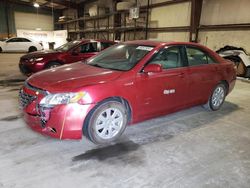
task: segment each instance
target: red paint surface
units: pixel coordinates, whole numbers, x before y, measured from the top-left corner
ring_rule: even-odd
[[[77,63],[38,73],[30,77],[27,81],[30,85],[53,93],[64,92],[75,92],[82,91],[87,92],[89,96],[87,101],[79,101],[78,103],[65,105],[59,105],[51,109],[48,122],[46,123],[45,128],[41,128],[40,115],[37,111],[37,105],[44,96],[42,93],[36,94],[34,90],[29,89],[24,86],[23,90],[30,95],[37,95],[37,99],[23,109],[25,121],[32,129],[44,134],[57,138],[68,139],[80,139],[82,135],[82,127],[88,113],[94,108],[96,104],[110,97],[119,97],[127,101],[132,111],[131,124],[151,118],[177,111],[178,110],[206,103],[215,86],[222,81],[227,82],[229,87],[228,94],[233,89],[236,78],[236,73],[232,63],[228,62],[209,49],[200,45],[192,43],[166,43],[143,41],[134,41],[130,43],[155,46],[153,50],[147,55],[132,69],[128,71],[116,71],[95,67],[81,63]],[[183,67],[172,69],[166,69],[159,72],[151,73],[143,73],[141,70],[154,53],[165,46],[170,46],[172,45],[192,45],[202,49],[215,59],[219,63],[215,64],[202,65],[191,67]],[[165,95],[162,91],[175,88],[175,93],[170,95]],[[49,128],[55,128],[57,132],[53,134]]]

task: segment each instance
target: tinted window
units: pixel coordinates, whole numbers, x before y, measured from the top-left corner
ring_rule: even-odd
[[[31,41],[25,38],[21,38],[22,42],[31,42]]]
[[[13,38],[7,41],[8,42],[22,42],[22,39],[20,38]]]
[[[84,53],[95,52],[99,51],[97,49],[97,42],[94,42],[90,43],[84,44],[80,46],[80,53]]]
[[[101,50],[103,50],[113,45],[112,43],[102,42],[101,43]]]
[[[209,65],[210,64],[216,63],[216,61],[214,61],[211,57],[207,55],[207,60]]]
[[[161,64],[163,69],[168,69],[182,67],[183,65],[182,60],[181,62],[181,57],[180,50],[178,46],[173,46],[175,47],[170,47],[163,49],[157,54],[156,55],[150,62],[152,64]]]
[[[78,45],[81,41],[73,41],[69,42],[55,49],[57,51],[67,51],[72,48]]]
[[[189,66],[195,66],[199,65],[208,64],[216,63],[213,59],[204,52],[196,48],[192,47],[186,47],[187,56],[188,60]]]

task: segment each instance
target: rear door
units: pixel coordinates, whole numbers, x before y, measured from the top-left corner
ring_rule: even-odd
[[[189,92],[189,101],[193,104],[205,103],[208,99],[212,91],[216,84],[218,84],[220,71],[218,65],[215,60],[213,60],[209,54],[201,49],[197,47],[191,46],[186,46],[186,55],[189,66],[188,71],[188,76],[190,80],[190,84],[188,94]]]
[[[20,46],[22,51],[27,51],[30,49],[28,48],[32,46],[32,42],[29,40],[25,38],[19,38],[21,39]]]
[[[151,73],[138,73],[136,80],[136,85],[138,92],[137,98],[140,111],[140,116],[146,118],[157,115],[162,114],[173,111],[186,105],[187,101],[187,92],[189,79],[187,74],[188,70],[183,59],[182,46],[172,46],[170,47],[166,47],[158,52],[150,61],[149,64],[161,64],[163,68],[163,72]]]

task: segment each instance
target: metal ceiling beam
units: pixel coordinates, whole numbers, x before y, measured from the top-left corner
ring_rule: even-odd
[[[172,0],[170,1],[169,1],[158,3],[151,4],[150,3],[149,8],[154,8],[166,6],[173,5],[177,4],[182,3],[190,2],[192,0]],[[142,9],[146,9],[149,7],[146,5],[144,6],[139,7]]]
[[[197,42],[198,38],[200,21],[202,8],[203,0],[191,0],[191,13],[190,28],[190,32],[189,41]]]
[[[58,0],[48,0],[48,2],[52,3],[52,2],[57,4],[62,5],[68,8],[72,8],[77,9],[78,7],[78,5],[71,0],[72,1]]]
[[[32,2],[26,2],[18,0],[7,0],[7,3],[18,4],[20,5],[31,6],[32,8],[33,4]],[[43,6],[38,7],[46,10],[51,10],[51,8]]]

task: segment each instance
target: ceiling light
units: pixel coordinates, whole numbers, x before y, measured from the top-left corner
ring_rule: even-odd
[[[35,2],[33,5],[33,6],[37,8],[41,6],[39,4]]]

